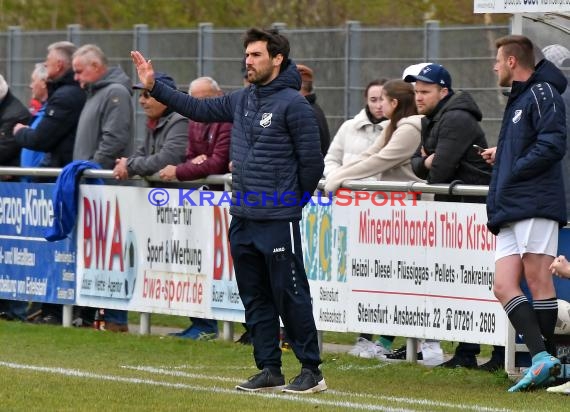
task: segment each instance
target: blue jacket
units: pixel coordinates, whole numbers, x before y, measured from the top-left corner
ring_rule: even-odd
[[[324,168],[323,158],[321,153],[318,125],[313,111],[306,99],[299,93],[301,79],[294,63],[289,60],[287,65],[273,81],[263,86],[252,85],[227,95],[209,99],[197,99],[156,82],[151,95],[181,114],[199,122],[232,122],[230,159],[233,163],[232,178],[232,204],[230,211],[233,216],[255,220],[297,220],[301,218],[304,197],[310,196],[316,188]],[[244,194],[249,194],[247,201],[243,201]]]
[[[567,220],[561,162],[566,150],[566,129],[565,108],[561,95],[567,87],[567,81],[563,73],[547,60],[542,60],[537,66],[533,75],[525,82],[513,82],[511,91],[504,114],[497,147],[496,158],[487,199],[488,227],[492,233],[497,234],[502,226],[508,223],[535,217],[540,217],[558,221],[562,227]]]
[[[65,239],[74,228],[77,216],[78,193],[80,177],[84,170],[89,169],[101,169],[100,165],[96,163],[88,161],[73,161],[63,168],[56,181],[53,196],[53,211],[54,215],[52,227],[47,229],[45,236],[46,240],[50,241],[55,241]],[[104,182],[100,179],[91,179],[92,183],[101,184]]]
[[[36,151],[31,149],[23,148],[21,152],[20,159],[20,167],[40,167],[46,153],[40,151]],[[44,116],[45,112],[46,103],[44,103],[36,113],[33,118],[30,128],[34,130],[42,120]],[[22,177],[21,181],[31,182],[33,180],[29,177]]]

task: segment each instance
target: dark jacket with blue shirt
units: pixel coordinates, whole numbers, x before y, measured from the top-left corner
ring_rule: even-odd
[[[316,188],[324,168],[317,122],[313,111],[306,99],[299,93],[301,78],[295,64],[290,61],[275,79],[266,85],[253,85],[224,96],[207,99],[197,99],[156,82],[151,94],[155,98],[181,114],[199,122],[232,122],[230,159],[233,163],[232,178],[232,199],[231,214],[238,217],[255,220],[297,220],[301,218],[303,196],[310,196]],[[242,201],[244,194],[248,195],[247,202]]]
[[[47,82],[48,92],[48,98],[45,108],[45,115],[35,128],[24,128],[19,130],[14,137],[22,147],[47,153],[40,167],[50,167],[61,168],[71,162],[78,121],[86,99],[86,95],[74,78],[74,72],[70,69],[62,76],[56,80]]]
[[[562,227],[567,221],[561,161],[566,152],[566,128],[565,109],[561,94],[566,89],[567,81],[563,73],[547,60],[542,60],[537,66],[533,75],[525,82],[513,82],[511,91],[504,114],[497,147],[495,163],[487,199],[488,228],[496,235],[505,224],[535,217],[539,217],[558,221]]]

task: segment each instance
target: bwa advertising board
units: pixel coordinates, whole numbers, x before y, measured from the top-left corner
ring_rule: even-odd
[[[148,312],[166,313],[210,318],[216,309],[236,311],[238,319],[244,310],[237,294],[226,231],[230,221],[227,207],[200,205],[197,191],[181,193],[181,189],[160,189],[88,185],[82,185],[79,198],[77,269],[78,275],[78,304]],[[163,202],[157,205],[153,198],[159,189]]]

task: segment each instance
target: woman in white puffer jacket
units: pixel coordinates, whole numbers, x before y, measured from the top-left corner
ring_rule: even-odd
[[[325,178],[331,173],[343,165],[351,162],[357,159],[359,155],[371,146],[380,134],[382,130],[381,122],[386,120],[382,111],[381,100],[383,85],[386,81],[386,79],[370,81],[365,90],[366,105],[355,117],[344,122],[340,127],[332,141],[324,160],[325,164],[324,173]]]

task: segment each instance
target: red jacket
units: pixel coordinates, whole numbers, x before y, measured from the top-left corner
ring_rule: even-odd
[[[186,161],[176,167],[176,178],[181,181],[200,179],[212,174],[223,174],[228,172],[230,142],[230,138],[232,123],[227,122],[221,123],[205,123],[190,121],[189,125],[188,146],[186,156]],[[190,161],[201,154],[205,154],[209,157],[201,164],[194,164]]]

